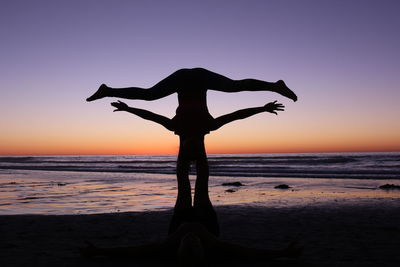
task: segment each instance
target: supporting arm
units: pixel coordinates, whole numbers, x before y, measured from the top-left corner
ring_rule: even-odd
[[[214,124],[211,130],[216,130],[223,126],[224,125],[233,121],[238,120],[244,119],[262,112],[269,112],[277,115],[277,111],[282,111],[284,110],[284,106],[276,101],[268,103],[264,106],[260,107],[256,107],[244,109],[239,110],[216,118],[214,122]]]
[[[149,120],[162,125],[163,126],[167,129],[171,131],[175,130],[172,123],[172,120],[164,116],[142,109],[130,107],[123,102],[119,101],[118,102],[114,102],[110,104],[118,109],[114,110],[115,111],[125,111],[131,113],[140,117],[146,120]]]

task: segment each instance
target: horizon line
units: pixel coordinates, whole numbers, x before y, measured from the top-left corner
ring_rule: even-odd
[[[115,156],[144,155],[177,155],[177,153],[158,153],[154,154],[150,153],[128,153],[130,154],[122,153],[111,153],[107,154],[103,153],[95,153],[91,154],[79,153],[75,154],[67,153],[47,153],[49,154],[43,153],[44,154],[38,153],[34,153],[30,154],[0,154],[0,157],[4,157],[11,156],[9,157],[28,156]],[[244,154],[324,154],[347,153],[400,153],[400,150],[385,150],[383,151],[331,151],[297,152],[248,152],[226,153],[207,153],[207,155],[221,155]]]

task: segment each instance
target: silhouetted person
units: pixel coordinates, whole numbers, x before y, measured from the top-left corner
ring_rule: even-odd
[[[113,111],[127,111],[140,117],[160,124],[179,135],[180,143],[177,165],[178,194],[169,229],[169,237],[165,242],[126,248],[100,248],[88,247],[82,254],[92,255],[117,256],[115,257],[160,253],[171,255],[178,251],[179,258],[187,263],[193,263],[192,258],[204,259],[204,253],[209,254],[216,253],[234,256],[238,253],[257,258],[270,258],[286,256],[292,256],[299,251],[291,247],[285,250],[273,251],[248,248],[220,241],[216,237],[219,233],[219,227],[216,214],[209,198],[208,189],[209,170],[203,137],[211,131],[215,130],[232,121],[243,119],[262,112],[270,112],[276,114],[285,107],[276,101],[264,105],[266,106],[243,109],[215,118],[210,115],[207,107],[206,94],[208,89],[226,92],[253,91],[273,91],[297,101],[297,96],[281,81],[273,83],[252,79],[234,80],[201,68],[183,69],[177,71],[152,87],[147,89],[134,87],[114,89],[102,84],[97,92],[86,100],[91,101],[105,97],[117,97],[129,99],[155,100],[177,92],[179,105],[174,118],[170,119],[143,109],[133,108],[120,101],[110,104],[118,109]],[[192,161],[196,162],[196,173],[195,192],[192,206],[191,186],[189,179],[189,168]]]
[[[202,68],[194,68],[192,69],[181,69],[175,72],[152,87],[146,89],[137,87],[119,88],[112,88],[102,84],[96,92],[90,97],[86,101],[92,101],[106,97],[115,97],[129,99],[154,100],[165,97],[174,93],[178,93],[179,105],[179,109],[185,110],[194,108],[197,110],[207,110],[206,99],[206,90],[212,90],[226,92],[255,91],[270,91],[278,93],[297,102],[297,96],[286,85],[281,79],[275,83],[252,79],[234,80]]]
[[[168,238],[164,241],[134,246],[124,247],[98,248],[92,245],[81,250],[81,255],[86,257],[131,258],[168,257],[176,257],[182,266],[203,266],[207,260],[221,259],[254,261],[275,259],[284,257],[293,258],[300,256],[302,250],[296,247],[294,243],[283,249],[274,250],[248,247],[223,241],[218,239],[219,228],[216,214],[209,198],[208,189],[208,165],[204,142],[204,136],[211,131],[215,130],[232,121],[243,119],[262,112],[269,112],[277,115],[277,111],[283,111],[284,106],[276,101],[269,103],[264,106],[244,109],[240,110],[215,118],[210,115],[200,124],[186,123],[190,118],[178,115],[171,119],[146,110],[130,107],[119,100],[110,104],[118,109],[113,111],[126,111],[145,119],[158,123],[179,135],[180,139],[180,145],[177,163],[178,194],[172,219],[170,224]],[[195,187],[194,201],[192,207],[191,188],[189,178],[189,169],[191,160],[196,163],[197,177]]]
[[[244,109],[240,110],[218,117],[214,119],[210,114],[201,121],[192,120],[192,117],[185,114],[177,115],[171,119],[155,113],[145,110],[131,107],[120,101],[110,104],[118,109],[114,111],[127,111],[140,117],[160,124],[170,131],[174,131],[180,137],[180,144],[177,165],[178,194],[174,210],[174,214],[170,224],[169,232],[172,233],[184,222],[200,222],[212,233],[216,236],[219,234],[219,229],[216,214],[209,198],[208,189],[209,172],[208,163],[204,142],[204,136],[211,131],[217,130],[224,125],[233,121],[243,119],[262,112],[268,112],[277,114],[277,111],[283,111],[284,106],[276,101],[269,103],[264,106]],[[189,177],[190,162],[195,161],[197,178],[195,184],[195,192],[192,206],[191,187]]]
[[[223,241],[218,239],[212,234],[200,223],[184,223],[164,241],[135,246],[99,248],[91,244],[80,251],[82,256],[90,258],[98,257],[102,257],[118,259],[129,258],[138,259],[161,258],[163,259],[176,257],[181,266],[203,266],[209,261],[214,261],[222,258],[225,262],[231,260],[231,261],[244,260],[248,263],[252,261],[269,260],[279,258],[295,258],[301,255],[303,249],[296,247],[295,243],[291,243],[284,249],[274,249],[276,250],[248,247]]]
[[[204,144],[204,135],[231,121],[244,118],[264,111],[268,107],[274,111],[284,107],[280,104],[271,103],[266,106],[238,111],[215,119],[208,113],[206,93],[208,89],[226,92],[253,91],[271,91],[279,93],[296,101],[298,97],[281,81],[274,83],[252,79],[234,80],[202,68],[180,69],[150,88],[146,89],[137,87],[119,88],[110,88],[103,84],[87,101],[91,101],[105,97],[117,97],[129,99],[155,100],[169,95],[176,92],[178,96],[178,106],[175,116],[172,120],[160,115],[144,110],[132,108],[121,102],[112,103],[119,110],[126,110],[143,118],[154,121],[175,132],[180,138],[180,146],[177,165],[178,195],[174,215],[171,222],[170,232],[175,231],[182,221],[202,221],[209,231],[217,235],[219,231],[215,213],[208,196],[208,164]],[[194,199],[192,207],[191,189],[188,174],[191,161],[195,161],[197,174]]]

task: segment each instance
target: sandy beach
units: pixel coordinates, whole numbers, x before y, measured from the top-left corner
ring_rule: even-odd
[[[326,205],[310,205],[298,207],[276,208],[247,205],[235,206],[216,206],[221,226],[221,239],[249,246],[267,248],[284,248],[291,240],[297,240],[304,249],[303,255],[297,260],[277,260],[268,262],[268,266],[398,266],[400,259],[400,206],[397,201],[374,200],[360,204],[349,204],[341,203]],[[79,248],[84,247],[86,239],[100,247],[135,245],[160,240],[166,237],[168,222],[172,214],[172,210],[166,211],[119,213],[83,215],[20,215],[0,216],[0,265],[4,267],[9,266],[175,266],[176,262],[172,260],[154,258],[146,260],[131,259],[122,261],[110,260],[91,260],[80,258]],[[247,259],[233,262],[228,258],[221,262],[209,262],[209,266],[265,266],[266,262],[251,262]]]

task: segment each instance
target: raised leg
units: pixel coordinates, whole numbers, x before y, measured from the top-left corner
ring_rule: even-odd
[[[178,155],[177,166],[177,176],[178,192],[173,215],[170,222],[168,233],[171,234],[175,232],[182,223],[192,221],[193,213],[192,205],[191,188],[189,177],[190,160],[184,157],[181,152],[181,147]]]
[[[204,88],[218,91],[227,92],[254,91],[270,91],[278,93],[293,100],[293,101],[297,101],[297,97],[293,91],[288,88],[284,82],[280,80],[275,83],[255,79],[251,79],[233,80],[224,76],[210,71],[206,69],[200,68],[190,69],[192,78],[193,79],[201,81]]]
[[[87,101],[92,101],[106,97],[115,97],[129,99],[154,100],[162,98],[176,92],[180,88],[186,85],[189,77],[187,74],[187,69],[180,69],[167,77],[155,85],[149,88],[132,87],[120,88],[112,88],[102,84],[97,91],[97,92],[87,99]]]
[[[194,217],[196,221],[204,225],[207,230],[214,235],[217,236],[219,235],[219,225],[216,213],[209,197],[209,190],[208,186],[209,176],[209,167],[205,149],[203,141],[202,150],[198,153],[196,161],[196,173],[197,175],[195,185],[195,190],[193,204]]]
[[[177,199],[176,203],[175,208],[180,209],[184,209],[191,208],[192,203],[191,194],[191,187],[189,179],[189,174],[190,162],[188,159],[184,158],[183,159],[181,155],[178,155],[177,166],[177,176],[178,190]]]
[[[211,203],[208,192],[209,170],[208,161],[206,155],[205,155],[196,160],[196,173],[197,175],[195,184],[194,205],[195,207],[206,206],[211,206]]]

